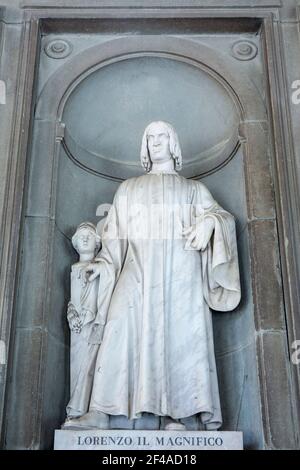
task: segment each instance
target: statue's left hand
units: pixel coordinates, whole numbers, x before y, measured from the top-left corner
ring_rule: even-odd
[[[199,222],[189,227],[183,229],[183,233],[187,240],[185,245],[185,249],[201,250],[201,251],[205,250],[213,233],[214,227],[214,219],[210,217],[206,217]]]

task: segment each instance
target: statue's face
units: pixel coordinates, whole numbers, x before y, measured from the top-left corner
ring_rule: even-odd
[[[77,236],[77,250],[79,254],[87,254],[91,253],[94,254],[96,249],[96,238],[94,234],[88,229],[87,229],[82,228],[79,232]]]
[[[150,156],[151,162],[162,162],[170,160],[172,157],[170,152],[169,137],[167,130],[163,125],[159,124],[154,124],[150,128],[147,135],[148,148]]]

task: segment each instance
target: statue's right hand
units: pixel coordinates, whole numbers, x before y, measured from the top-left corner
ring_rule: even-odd
[[[97,278],[100,274],[100,263],[92,263],[88,265],[85,270],[88,273],[93,273],[88,277],[88,281],[91,282]]]

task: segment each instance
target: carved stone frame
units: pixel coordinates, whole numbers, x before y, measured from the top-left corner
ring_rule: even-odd
[[[1,336],[9,352],[7,364],[1,364],[0,403],[9,403],[9,378],[14,383],[9,371],[14,360],[14,306],[18,274],[19,242],[22,230],[23,191],[26,186],[26,160],[30,150],[31,118],[35,103],[34,77],[38,58],[40,32],[44,21],[55,21],[63,27],[74,18],[166,18],[171,17],[204,19],[214,17],[220,19],[254,18],[261,22],[265,60],[265,71],[269,84],[268,111],[269,121],[265,121],[264,112],[257,120],[257,107],[254,116],[251,112],[252,100],[246,108],[240,128],[241,142],[244,148],[248,206],[255,312],[257,355],[260,378],[262,416],[266,448],[296,448],[299,434],[300,368],[290,362],[292,341],[300,337],[299,297],[300,273],[299,187],[296,176],[297,171],[289,118],[289,105],[287,97],[280,99],[287,89],[285,67],[282,56],[282,34],[279,22],[280,8],[267,6],[272,2],[264,1],[264,7],[253,11],[253,8],[212,9],[207,1],[207,7],[188,7],[186,2],[172,2],[173,7],[161,8],[151,2],[129,5],[125,8],[118,7],[116,2],[106,2],[103,7],[87,8],[25,8],[22,15],[8,12],[12,17],[6,21],[16,25],[15,31],[3,22],[2,31],[9,41],[10,34],[18,42],[20,50],[18,58],[18,75],[16,83],[16,97],[13,110],[10,140],[7,150],[9,157],[5,190],[5,211],[2,218],[1,235],[3,242],[1,253],[1,282],[0,289],[2,308]],[[43,343],[33,343],[29,353],[39,374],[21,396],[18,406],[26,408],[32,399],[37,405],[37,412],[30,423],[23,423],[27,428],[27,437],[9,446],[17,448],[44,448],[50,446],[44,436],[41,407],[43,388]],[[278,271],[277,240],[279,240],[281,275],[283,286],[286,324],[282,321],[279,303],[266,304],[279,288],[273,273]],[[1,407],[2,437],[4,444],[7,424],[5,417],[9,412],[9,404]],[[269,155],[255,152],[257,142],[267,143],[272,150]],[[61,136],[58,122],[56,140],[52,144],[58,147]],[[9,57],[2,59],[2,66],[9,63]],[[267,258],[272,261],[271,266],[263,262]],[[44,298],[43,311],[49,299]],[[276,215],[273,204],[273,193],[275,197]],[[53,234],[49,223],[49,238]]]

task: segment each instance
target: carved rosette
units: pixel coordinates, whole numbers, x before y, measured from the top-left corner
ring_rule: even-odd
[[[251,60],[256,57],[257,53],[258,53],[258,49],[255,43],[252,42],[247,40],[241,40],[239,41],[234,43],[231,50],[232,52],[233,57],[234,57],[239,60],[243,61],[247,61]]]
[[[71,54],[72,50],[72,45],[67,41],[63,39],[55,39],[50,41],[46,44],[44,49],[47,56],[51,58],[57,59],[61,59],[65,58]]]

